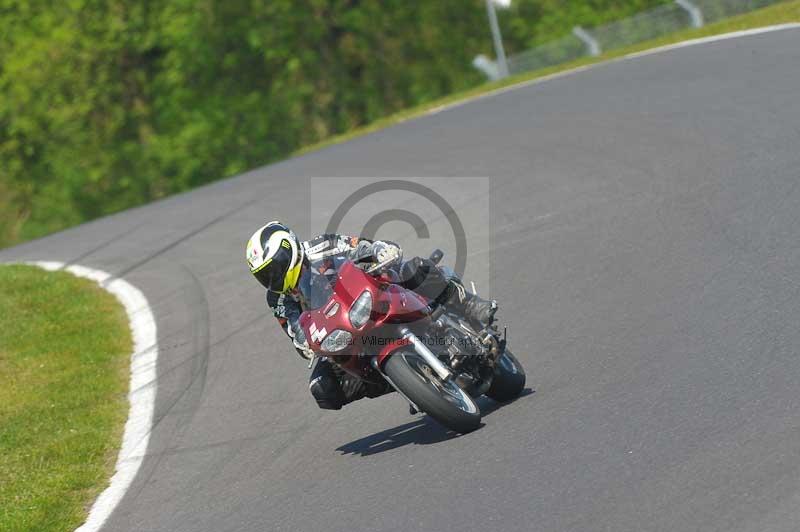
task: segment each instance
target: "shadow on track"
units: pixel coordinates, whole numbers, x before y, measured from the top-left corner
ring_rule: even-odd
[[[353,455],[368,456],[398,448],[409,444],[428,445],[443,442],[460,436],[459,434],[448,429],[439,424],[430,417],[426,415],[409,422],[353,441],[336,448],[344,455],[352,454]],[[506,403],[499,403],[485,397],[478,398],[478,404],[484,418],[501,408],[535,393],[531,388],[525,388],[517,399]]]

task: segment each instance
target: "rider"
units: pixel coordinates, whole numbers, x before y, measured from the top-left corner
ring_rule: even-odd
[[[314,357],[298,319],[305,308],[299,286],[314,276],[332,273],[345,258],[359,264],[368,263],[401,262],[402,252],[398,245],[387,241],[376,241],[336,234],[322,234],[309,241],[300,242],[294,232],[278,221],[273,221],[258,229],[249,240],[246,250],[246,258],[252,274],[267,289],[266,298],[269,306],[301,356],[309,360]],[[402,264],[399,270],[399,284],[459,312],[475,325],[488,326],[493,321],[497,306],[495,301],[486,301],[466,291],[458,279],[446,276],[431,260],[417,257]],[[376,397],[390,391],[387,387],[366,383],[344,372],[325,358],[320,358],[311,374],[309,387],[320,408],[337,410],[348,403],[364,397]]]

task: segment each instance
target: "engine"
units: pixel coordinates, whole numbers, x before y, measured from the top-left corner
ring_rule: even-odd
[[[480,341],[479,337],[470,329],[446,315],[442,315],[435,321],[433,330],[435,338],[434,342],[436,349],[432,349],[439,357],[448,361],[448,365],[457,375],[455,379],[459,386],[473,396],[482,395],[491,385],[494,361],[490,347]]]

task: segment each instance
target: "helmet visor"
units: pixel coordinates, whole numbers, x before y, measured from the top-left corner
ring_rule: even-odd
[[[283,293],[284,291],[284,287],[285,271],[280,264],[271,263],[273,264],[266,264],[259,270],[253,273],[254,275],[261,284],[268,289],[274,292]]]

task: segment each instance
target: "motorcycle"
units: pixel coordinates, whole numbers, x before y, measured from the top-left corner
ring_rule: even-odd
[[[475,398],[484,395],[501,402],[512,400],[522,392],[527,377],[518,359],[507,349],[506,330],[501,334],[497,326],[478,328],[445,308],[397,284],[397,275],[389,266],[390,260],[367,268],[345,259],[331,276],[317,275],[312,282],[300,288],[307,308],[299,318],[310,347],[317,357],[325,357],[353,376],[373,384],[386,383],[408,402],[412,413],[424,412],[441,424],[457,433],[468,433],[480,427],[481,413]],[[434,263],[440,262],[444,254],[438,249],[430,257]]]

